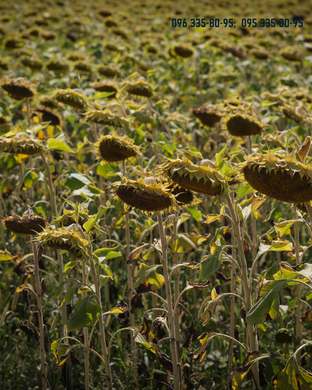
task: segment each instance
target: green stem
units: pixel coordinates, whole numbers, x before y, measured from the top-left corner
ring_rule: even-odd
[[[42,299],[41,301],[42,292],[40,284],[39,267],[38,253],[35,242],[31,240],[32,249],[34,257],[34,268],[35,280],[36,290],[37,306],[38,312],[39,332],[40,352],[41,364],[42,386],[42,390],[47,390],[46,364],[45,357],[44,334],[44,326],[42,306]]]
[[[176,343],[178,360],[180,361],[181,355],[181,349],[180,332],[179,315],[178,311],[175,310],[174,315],[175,332],[176,338]],[[173,272],[174,280],[174,301],[176,305],[179,300],[179,276],[180,270],[178,266]],[[176,241],[177,237],[177,226],[178,218],[176,214],[173,221],[173,241]],[[175,266],[178,265],[178,254],[175,250],[173,258],[173,263]]]
[[[301,317],[301,292],[302,288],[300,285],[296,287],[296,296],[297,300],[296,311],[296,328],[295,330],[297,339],[299,339],[298,342],[302,337],[302,328],[300,319]],[[300,265],[299,247],[300,249],[299,238],[299,230],[298,223],[294,223],[295,237],[295,249],[296,261],[296,265]],[[293,210],[293,218],[296,219],[298,218],[296,208],[294,205]]]
[[[230,306],[230,336],[235,339],[235,297],[233,296],[231,297]],[[232,372],[232,368],[234,351],[234,344],[233,340],[230,340],[229,348],[228,373],[228,388],[230,388],[230,376]],[[236,273],[235,264],[231,262],[231,293],[235,294],[236,290]],[[232,257],[235,258],[236,256],[236,250],[233,246],[232,251]],[[234,247],[234,238],[232,234],[232,244]]]
[[[88,337],[88,327],[84,327],[83,329],[84,341],[84,347],[88,347],[84,349],[84,359],[85,377],[85,390],[89,390],[89,357],[88,342],[89,342]],[[87,285],[87,277],[86,266],[85,261],[82,261],[82,269],[83,283]],[[87,298],[87,294],[85,291],[83,294],[83,298]]]
[[[180,390],[180,378],[176,345],[175,329],[173,312],[172,303],[172,298],[170,284],[167,259],[167,243],[164,231],[162,220],[161,212],[158,210],[157,214],[159,233],[161,241],[162,253],[162,261],[166,292],[168,309],[168,315],[170,335],[170,342],[172,354],[173,369],[174,383],[174,390]]]

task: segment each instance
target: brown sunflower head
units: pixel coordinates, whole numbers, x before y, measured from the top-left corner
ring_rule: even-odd
[[[260,153],[250,157],[245,157],[246,162],[242,164],[242,172],[247,182],[256,190],[274,199],[290,203],[302,203],[312,201],[312,168],[311,164],[304,164],[299,162],[293,154],[289,155],[285,152],[284,156],[280,151],[279,154],[270,151],[265,155]]]
[[[120,137],[116,135],[112,134],[111,135],[103,136],[100,139],[95,145],[97,154],[98,152],[105,162],[114,162],[123,161],[129,158],[133,157],[140,156],[139,147],[132,144],[135,142],[127,137]]]
[[[23,65],[24,66],[31,69],[32,70],[41,70],[43,66],[43,65],[42,61],[37,58],[31,58],[27,56],[22,56],[24,57],[21,57],[20,61]]]
[[[13,213],[12,216],[5,216],[2,221],[5,228],[13,232],[13,233],[17,233],[31,235],[37,234],[44,230],[48,222],[48,218],[44,218],[40,212],[36,217],[33,212],[30,206],[28,206],[28,210],[24,213],[22,217],[19,216]]]
[[[122,182],[114,183],[114,191],[117,197],[123,202],[124,202],[127,208],[134,207],[146,213],[151,213],[159,211],[168,211],[172,209],[176,209],[177,204],[174,195],[172,195],[170,189],[159,180],[158,180],[153,177],[145,175],[145,178],[141,177],[136,180],[131,180],[124,177]]]
[[[110,81],[98,81],[100,82],[95,82],[90,84],[90,86],[99,92],[107,92],[112,94],[106,97],[108,98],[115,98],[117,93],[118,89],[117,85],[114,82]]]
[[[206,105],[206,106],[198,108],[193,108],[192,111],[193,115],[200,120],[203,125],[210,127],[212,127],[221,120],[222,116],[216,110],[213,105]]]
[[[174,58],[189,58],[193,56],[194,52],[193,48],[191,46],[183,44],[176,44],[169,48],[169,55]]]
[[[288,46],[283,48],[279,51],[279,55],[283,57],[285,59],[291,62],[301,62],[302,57],[301,56],[300,52],[298,50],[295,46]]]
[[[61,118],[59,114],[51,109],[46,107],[40,107],[35,110],[35,114],[37,113],[40,115],[42,123],[43,122],[50,122],[50,125],[54,126],[58,126],[61,125]]]
[[[226,181],[224,177],[215,167],[214,163],[209,160],[203,160],[195,166],[189,159],[182,157],[182,159],[178,159],[172,160],[168,159],[160,168],[162,172],[172,181],[182,187],[188,190],[214,196],[219,195],[226,188]]]
[[[82,60],[79,60],[74,63],[74,69],[79,72],[88,74],[92,73],[92,66],[91,64],[87,62]]]
[[[97,67],[97,71],[101,76],[109,78],[120,77],[121,75],[121,74],[118,68],[113,65],[100,65]]]
[[[52,97],[54,99],[59,102],[64,104],[75,108],[79,110],[86,110],[88,107],[88,103],[85,96],[80,92],[78,91],[72,90],[68,88],[69,89],[60,89],[55,92]]]
[[[136,81],[126,83],[125,87],[127,92],[131,95],[137,96],[140,97],[151,98],[153,95],[153,89],[151,84],[146,81],[143,77],[141,77]]]
[[[69,66],[67,62],[64,60],[59,59],[55,58],[51,58],[46,65],[46,67],[48,70],[60,73],[64,73],[68,71],[69,70]]]
[[[264,128],[263,124],[256,119],[250,115],[245,115],[237,113],[228,117],[230,118],[226,120],[226,127],[230,134],[234,136],[241,136],[239,137],[250,135],[260,134]]]
[[[194,205],[200,203],[200,201],[193,192],[182,187],[178,185],[171,185],[170,188],[172,188],[172,192],[170,192],[174,195],[177,202],[178,206],[189,206]]]
[[[16,100],[20,100],[24,98],[31,98],[35,95],[35,91],[30,87],[33,85],[24,78],[15,78],[17,79],[4,78],[1,82],[1,86],[9,95],[12,99]]]
[[[40,142],[39,140],[31,138],[27,133],[21,132],[16,134],[13,138],[0,137],[0,152],[8,153],[12,154],[16,154],[35,155],[43,152],[45,148]]]
[[[282,344],[287,343],[292,343],[293,341],[293,335],[291,331],[285,328],[280,328],[282,329],[279,329],[275,336],[275,338],[277,342]]]
[[[9,37],[5,39],[3,43],[3,46],[5,50],[10,50],[19,49],[25,46],[26,41],[24,39],[17,37]]]
[[[105,126],[111,126],[117,128],[122,128],[128,130],[130,129],[131,125],[130,119],[129,119],[124,116],[119,115],[114,112],[111,109],[107,108],[104,110],[90,110],[85,114],[86,116],[86,121],[96,123]]]

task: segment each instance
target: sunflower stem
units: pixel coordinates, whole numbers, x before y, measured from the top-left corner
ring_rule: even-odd
[[[231,295],[230,306],[230,336],[235,339],[235,297]],[[229,353],[228,351],[229,356],[228,365],[228,388],[230,388],[230,381],[231,377],[233,360],[234,350],[234,344],[233,340],[230,340],[229,345]],[[236,267],[235,263],[231,262],[231,293],[236,293],[236,271],[235,267]],[[232,256],[235,260],[236,256],[236,251],[234,239],[234,238],[232,234]]]
[[[34,257],[34,271],[35,277],[36,293],[37,307],[38,311],[39,333],[40,352],[41,364],[42,386],[42,390],[46,390],[47,388],[46,365],[45,356],[44,333],[44,326],[42,306],[42,302],[41,298],[42,294],[42,290],[40,285],[39,266],[39,262],[37,248],[35,243],[32,238],[31,241],[32,249]]]
[[[163,270],[165,282],[165,286],[167,299],[168,313],[169,326],[170,336],[170,342],[172,354],[173,369],[174,383],[174,390],[180,390],[180,382],[179,363],[177,355],[174,318],[173,313],[172,302],[172,298],[170,284],[169,274],[168,270],[167,253],[167,243],[164,231],[161,212],[158,210],[157,215],[159,229],[159,233],[161,241],[162,253],[162,260]]]
[[[295,324],[296,328],[295,331],[298,344],[299,343],[302,337],[302,328],[300,319],[301,317],[301,293],[302,287],[299,285],[300,286],[296,286],[296,296],[297,300],[296,311],[296,320]],[[295,243],[295,247],[296,265],[300,265],[299,247],[300,249],[299,238],[299,230],[298,223],[294,223]],[[296,207],[297,206],[293,206],[293,218],[296,219],[298,218]]]
[[[177,309],[174,314],[175,333],[176,339],[177,356],[179,361],[180,361],[181,355],[181,348],[180,333],[179,314]],[[179,278],[180,270],[178,267],[174,272],[173,277],[174,275],[174,301],[176,305],[179,298]],[[178,217],[176,213],[173,222],[173,241],[175,242],[177,239],[177,227]],[[178,254],[175,250],[173,258],[173,263],[174,265],[178,265]]]
[[[227,193],[226,196],[227,204],[229,208],[230,214],[232,221],[232,225],[233,233],[237,243],[237,247],[240,260],[242,273],[241,274],[241,278],[243,286],[245,297],[246,305],[245,305],[247,315],[250,310],[252,305],[251,292],[251,286],[248,285],[248,271],[247,264],[245,256],[243,238],[241,232],[239,220],[234,207],[233,197]],[[247,333],[246,342],[247,348],[251,351],[256,350],[257,343],[256,336],[253,325],[247,323]],[[259,380],[259,374],[257,365],[255,364],[252,369],[253,374],[254,378],[253,388],[258,388]]]
[[[89,348],[88,341],[88,327],[84,327],[83,329],[84,341],[84,346],[87,348],[84,348],[84,359],[85,379],[85,390],[89,390],[89,351],[88,346]],[[86,286],[87,282],[87,277],[86,266],[85,261],[82,261],[82,272],[83,282]],[[87,293],[85,291],[83,294],[83,299],[87,297]]]

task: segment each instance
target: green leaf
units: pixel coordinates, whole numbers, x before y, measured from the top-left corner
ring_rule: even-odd
[[[196,221],[199,222],[201,220],[202,216],[202,214],[198,209],[190,207],[185,208],[187,209],[187,210]]]
[[[272,378],[273,389],[276,390],[297,390],[301,389],[308,390],[310,387],[299,388],[297,383],[296,376],[296,365],[293,358],[286,364],[286,365],[284,369],[277,374]]]
[[[14,255],[13,257],[7,250],[4,251],[0,250],[0,261],[7,261],[12,260],[14,259]]]
[[[98,214],[93,218],[86,222],[83,226],[84,229],[88,232],[93,229],[93,228],[97,223],[103,215],[104,213],[108,208],[106,206],[106,208],[101,205],[99,208]]]
[[[182,254],[183,253],[187,253],[193,250],[197,250],[197,237],[195,233],[186,233],[184,234],[178,234],[178,238],[170,245],[171,250],[174,252]]]
[[[87,297],[77,302],[75,306],[75,313],[70,319],[67,326],[67,331],[69,332],[74,331],[82,327],[88,326],[94,324],[101,312],[101,307],[97,304],[90,302],[90,297]]]
[[[288,220],[274,225],[274,227],[277,231],[279,233],[280,237],[284,237],[282,236],[287,235],[291,234],[290,228],[297,222],[302,222],[298,220]]]
[[[255,259],[256,260],[265,253],[269,251],[292,251],[294,250],[290,242],[286,240],[275,240],[270,243],[271,244],[266,244],[262,242],[260,242],[259,249]]]
[[[74,190],[79,189],[86,185],[90,184],[92,182],[84,175],[79,173],[73,172],[71,172],[66,175],[66,179],[64,185],[71,190]]]
[[[219,269],[221,265],[222,258],[223,252],[223,248],[218,250],[214,253],[214,254],[206,256],[204,256],[201,260],[199,267],[199,280],[207,280],[209,277],[211,275]]]
[[[75,151],[66,144],[65,145],[65,141],[63,140],[53,138],[49,138],[47,142],[50,149],[54,149],[63,151],[73,153],[75,153]]]
[[[153,290],[154,291],[160,288],[164,285],[165,281],[164,277],[156,272],[157,268],[162,266],[160,265],[154,265],[148,266],[142,263],[141,265],[140,263],[139,271],[136,277],[136,282],[134,287],[137,288],[141,285],[144,285],[144,288]]]
[[[81,262],[78,261],[70,261],[66,263],[64,267],[64,273],[67,274],[69,273],[71,269],[75,267],[75,266]]]
[[[111,269],[108,265],[103,262],[100,265],[101,267],[107,274],[110,278],[110,279],[114,280],[114,278],[113,273]]]

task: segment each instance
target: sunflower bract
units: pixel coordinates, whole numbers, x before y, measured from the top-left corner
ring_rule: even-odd
[[[41,145],[39,141],[31,138],[28,134],[22,132],[15,135],[17,136],[10,138],[0,137],[0,152],[3,152],[12,154],[16,154],[35,155],[41,153],[45,149],[43,145]]]

